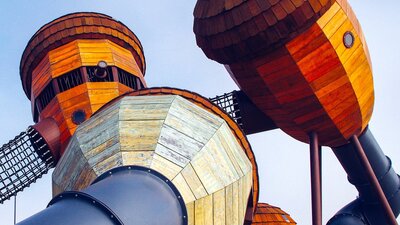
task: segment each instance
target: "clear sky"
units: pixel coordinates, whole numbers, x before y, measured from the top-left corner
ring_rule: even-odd
[[[153,0],[140,1],[136,0],[75,0],[63,1],[45,0],[35,1],[3,1],[0,7],[0,105],[0,143],[5,143],[33,123],[30,108],[30,103],[24,95],[19,78],[19,64],[22,53],[29,39],[42,25],[64,14],[80,11],[91,11],[105,13],[123,22],[135,32],[143,44],[147,63],[146,79],[149,86],[168,86],[182,88],[198,92],[204,96],[211,97],[237,88],[222,65],[207,59],[196,45],[194,35],[192,31],[194,0],[157,1]],[[400,80],[399,72],[400,46],[398,45],[400,17],[399,13],[400,5],[399,0],[372,1],[358,0],[349,0],[362,25],[368,43],[373,64],[376,100],[374,113],[370,127],[385,153],[390,157],[397,172],[400,168],[399,139],[398,128],[400,124],[399,88]],[[293,139],[280,131],[276,130],[249,136],[259,167],[261,189],[260,200],[280,207],[287,212],[301,225],[311,225],[310,183],[309,172],[309,155],[308,146]],[[344,205],[355,199],[357,192],[347,181],[346,175],[329,148],[324,148],[323,153],[323,217],[325,223]],[[45,208],[51,197],[51,175],[48,174],[18,195],[18,213],[17,222]],[[11,225],[13,221],[13,201],[8,201],[0,206],[0,225]]]

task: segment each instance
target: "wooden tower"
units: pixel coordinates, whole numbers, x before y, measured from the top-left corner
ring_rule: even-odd
[[[26,47],[21,60],[20,70],[23,88],[27,96],[31,101],[33,117],[35,122],[39,122],[45,119],[50,118],[54,120],[59,128],[61,134],[60,139],[61,148],[56,158],[60,157],[78,125],[87,119],[102,106],[112,99],[124,93],[146,87],[144,78],[145,68],[145,61],[141,44],[133,32],[123,24],[104,14],[92,13],[75,13],[58,18],[45,25],[36,32],[30,40]]]

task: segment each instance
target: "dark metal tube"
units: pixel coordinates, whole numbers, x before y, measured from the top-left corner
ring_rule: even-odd
[[[378,196],[367,172],[357,152],[361,148],[356,148],[357,145],[361,146],[364,154],[370,165],[389,203],[395,217],[399,215],[400,211],[400,181],[399,177],[395,172],[392,167],[390,159],[386,157],[368,128],[357,138],[355,144],[351,143],[338,147],[332,149],[334,153],[347,173],[349,182],[355,186],[359,193],[359,197],[354,201],[350,203],[338,212],[327,224],[332,225],[386,225],[386,214],[382,207]]]
[[[388,223],[392,225],[397,225],[396,217],[395,217],[388,201],[376,176],[366,155],[363,148],[360,143],[357,136],[354,135],[351,139],[351,141],[355,147],[355,149],[362,164],[367,174],[369,181],[372,185],[378,197],[378,199],[385,212],[386,218]]]
[[[310,136],[310,160],[311,178],[312,200],[312,215],[313,225],[322,225],[322,204],[321,181],[321,167],[320,150],[318,142],[318,138],[317,134],[313,132]]]
[[[115,225],[187,225],[188,221],[186,208],[183,199],[171,181],[152,169],[136,166],[126,166],[113,169],[105,173],[98,178],[87,188],[80,192],[71,191],[62,193],[55,197],[49,204],[48,208],[17,224],[20,225]]]

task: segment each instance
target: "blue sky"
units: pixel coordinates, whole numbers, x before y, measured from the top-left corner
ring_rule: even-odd
[[[0,101],[2,107],[0,114],[0,143],[5,143],[33,123],[31,115],[30,103],[23,93],[19,76],[19,63],[23,50],[31,36],[44,24],[64,14],[80,11],[91,11],[105,13],[121,21],[135,32],[143,44],[147,63],[146,79],[149,86],[166,86],[177,87],[195,91],[207,97],[211,97],[237,88],[222,65],[207,59],[196,45],[194,35],[192,31],[194,0],[159,1],[115,0],[55,1],[48,0],[32,1],[3,1],[0,10]],[[376,101],[375,108],[370,127],[385,153],[392,159],[395,168],[400,169],[400,157],[397,131],[400,124],[399,86],[400,82],[399,70],[400,48],[398,44],[400,17],[399,12],[400,2],[395,0],[377,1],[350,0],[352,5],[363,27],[373,63]],[[261,185],[260,200],[280,207],[289,213],[301,225],[311,225],[309,163],[308,146],[293,139],[278,130],[249,136],[259,167]],[[329,148],[323,150],[323,215],[325,223],[338,210],[357,196],[355,189],[347,182],[345,173]],[[23,219],[45,208],[51,197],[51,173],[18,195],[18,222]],[[0,225],[9,225],[13,224],[13,200],[0,205]]]

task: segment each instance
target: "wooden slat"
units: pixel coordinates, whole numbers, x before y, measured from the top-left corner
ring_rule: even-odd
[[[193,193],[197,200],[209,194],[207,192],[206,190],[198,176],[191,165],[192,164],[188,164],[182,171],[182,174],[184,178],[188,184]]]
[[[153,162],[154,158],[156,158],[153,151],[121,151],[122,155],[122,161],[123,165],[136,165],[150,168]],[[168,176],[170,174],[165,171],[165,173],[164,175]]]
[[[171,180],[175,178],[181,172],[183,168],[182,167],[167,159],[155,153],[153,157],[152,158],[152,162],[150,168],[160,172],[169,179]]]
[[[195,197],[192,192],[190,188],[183,177],[182,174],[178,174],[172,181],[177,188],[181,194],[186,205],[187,204],[194,201],[195,201]]]
[[[195,203],[193,202],[186,204],[186,208],[188,216],[188,225],[195,225]]]
[[[135,104],[133,105],[121,105],[120,112],[120,120],[123,121],[144,120],[165,120],[167,116],[167,114],[171,105],[169,104]]]
[[[187,166],[189,163],[191,161],[177,152],[166,147],[160,144],[159,143],[156,147],[155,152],[159,155],[170,161],[179,166],[183,168]]]
[[[144,150],[150,151],[154,151],[156,147],[160,134],[163,122],[163,120],[150,120],[146,121],[126,121],[120,122],[119,128],[121,148],[122,151],[135,151],[139,150],[146,151]]]
[[[202,148],[204,144],[203,144],[196,140],[178,131],[171,127],[164,124],[162,125],[161,134],[160,132],[158,143],[178,153],[184,157],[190,160],[193,159],[198,152]]]
[[[93,169],[95,172],[97,176],[99,176],[109,170],[123,165],[122,153],[120,152],[118,153],[117,153],[112,156],[101,162],[100,162],[93,167]]]
[[[214,214],[213,212],[214,218],[214,224],[217,225],[223,225],[227,224],[226,222],[225,207],[226,209],[225,200],[225,189],[221,189],[213,194],[213,208]]]
[[[217,128],[223,122],[216,117],[212,115],[208,112],[204,110],[199,107],[192,107],[188,108],[186,103],[182,100],[176,99],[171,106],[169,113],[165,121],[165,124],[194,139],[204,144],[210,139],[215,132]],[[216,123],[212,123],[210,127],[210,120]]]

